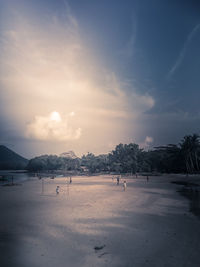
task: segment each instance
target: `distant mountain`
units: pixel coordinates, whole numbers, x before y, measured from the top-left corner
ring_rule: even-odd
[[[58,156],[62,157],[74,159],[78,157],[76,155],[73,151],[70,151],[62,153]]]
[[[4,145],[0,145],[0,169],[2,170],[15,169],[25,169],[28,163],[28,160],[19,155],[5,146]]]

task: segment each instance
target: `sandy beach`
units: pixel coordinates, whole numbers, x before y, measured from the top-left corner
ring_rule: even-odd
[[[119,186],[116,185],[116,180],[112,180],[112,176],[104,175],[105,176],[77,177],[72,177],[72,185],[67,178],[44,179],[40,180],[33,178],[16,186],[0,186],[0,206],[1,210],[0,225],[0,243],[1,259],[0,266],[31,267],[39,267],[43,266],[54,267],[102,266],[125,267],[149,266],[158,267],[165,266],[200,267],[200,245],[199,241],[200,231],[200,222],[199,217],[190,212],[190,201],[178,192],[182,186],[170,182],[179,180],[188,181],[187,177],[178,175],[150,177],[148,183],[145,177],[131,178],[126,178],[128,188],[123,192],[122,179]],[[192,177],[193,182],[198,182],[199,177]],[[56,186],[60,186],[59,194],[56,194]]]

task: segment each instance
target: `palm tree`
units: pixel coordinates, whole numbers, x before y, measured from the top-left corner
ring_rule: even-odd
[[[198,156],[199,149],[200,145],[199,140],[199,135],[195,134],[194,133],[191,137],[191,150],[194,157],[197,171],[199,171]]]
[[[196,171],[199,171],[198,156],[198,154],[200,146],[199,139],[199,135],[195,134],[191,135],[188,135],[184,136],[184,137],[180,144],[181,150],[184,156],[185,160],[186,167],[187,173],[192,173]]]

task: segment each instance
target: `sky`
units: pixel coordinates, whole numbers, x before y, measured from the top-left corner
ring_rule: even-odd
[[[107,153],[113,150],[118,143],[138,143],[142,149],[151,149],[156,146],[172,143],[178,143],[185,134],[200,133],[200,89],[200,2],[195,0],[100,0],[0,0],[0,144],[5,145],[25,157],[30,158],[44,154],[58,154],[72,150],[79,156],[91,152],[97,154]]]

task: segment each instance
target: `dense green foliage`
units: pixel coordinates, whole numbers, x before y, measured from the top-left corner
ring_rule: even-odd
[[[115,149],[108,155],[108,161],[110,166],[110,170],[112,171],[121,172],[130,172],[135,173],[138,169],[139,166],[138,161],[139,155],[141,152],[138,145],[136,144],[131,143],[129,144],[124,144],[126,145],[121,144],[117,145]]]
[[[29,162],[27,166],[27,169],[30,171],[37,171],[56,170],[63,170],[67,171],[76,170],[80,170],[80,161],[78,158],[74,159],[63,157],[59,157],[55,155],[44,155],[31,159]]]
[[[91,173],[100,172],[104,172],[109,170],[109,166],[108,157],[107,155],[103,155],[95,156],[94,154],[90,153],[86,154],[88,155],[83,155],[83,157],[81,159],[81,166],[83,167]]]
[[[200,164],[200,147],[199,136],[195,134],[184,137],[178,145],[171,144],[164,146],[156,147],[152,150],[148,151],[141,150],[138,145],[133,143],[127,144],[118,144],[113,151],[108,154],[95,156],[94,154],[90,153],[81,157],[83,158],[75,158],[75,159],[50,155],[51,156],[45,155],[30,160],[27,168],[31,171],[58,170],[73,170],[91,173],[104,172],[129,173],[144,172],[182,173],[198,173]]]

